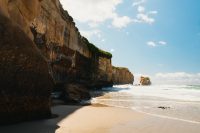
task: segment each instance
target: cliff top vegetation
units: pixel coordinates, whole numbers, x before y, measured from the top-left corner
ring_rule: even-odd
[[[100,49],[93,44],[89,42],[87,38],[83,37],[82,36],[82,41],[87,44],[88,49],[93,53],[99,55],[99,56],[103,56],[108,58],[112,58],[112,54],[108,52],[101,49]]]

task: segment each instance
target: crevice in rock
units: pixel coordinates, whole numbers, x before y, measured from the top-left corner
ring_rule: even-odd
[[[43,48],[41,47],[45,46],[46,42],[45,34],[38,33],[37,31],[37,27],[35,26],[31,26],[30,28],[32,33],[34,37],[34,41],[38,48]]]

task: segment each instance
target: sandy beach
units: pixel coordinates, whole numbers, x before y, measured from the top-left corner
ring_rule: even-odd
[[[198,124],[175,120],[165,118],[161,118],[141,113],[128,109],[122,109],[113,107],[109,107],[97,105],[85,106],[60,105],[52,107],[52,113],[58,115],[58,117],[46,120],[41,120],[29,122],[0,127],[0,133],[161,133],[159,132],[166,133],[200,133],[200,125]]]

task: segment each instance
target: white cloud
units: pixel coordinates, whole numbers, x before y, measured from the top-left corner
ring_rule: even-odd
[[[89,39],[93,36],[95,36],[100,39],[101,39],[102,35],[101,36],[101,31],[97,29],[92,29],[94,30],[82,30],[80,31],[81,35],[82,35]]]
[[[158,14],[158,11],[149,11],[148,14]]]
[[[166,45],[168,43],[164,41],[162,41],[157,42],[161,45]]]
[[[157,72],[156,77],[161,78],[175,79],[178,78],[189,78],[193,76],[194,76],[194,75],[183,72],[177,72],[173,73],[158,73]]]
[[[176,72],[172,73],[159,73],[155,74],[154,80],[156,81],[154,82],[164,83],[181,84],[200,84],[200,73],[193,73],[179,72]]]
[[[152,47],[156,47],[157,46],[155,42],[151,41],[147,42],[147,45]]]
[[[74,0],[76,1],[68,0],[60,0],[63,6],[76,21],[83,24],[87,24],[89,26],[89,30],[87,31],[82,30],[81,33],[85,36],[90,38],[93,36],[98,36],[99,39],[101,36],[100,31],[96,29],[98,29],[100,24],[104,24],[106,22],[111,22],[107,24],[109,25],[109,27],[119,28],[124,28],[128,26],[129,24],[134,23],[142,23],[151,24],[155,22],[155,19],[151,16],[157,14],[157,11],[146,11],[145,7],[142,5],[147,1],[145,0],[140,0],[133,2],[133,6],[136,7],[137,11],[135,18],[131,18],[130,16],[124,15],[119,15],[116,10],[118,5],[123,3],[124,0]]]
[[[68,0],[61,0],[62,5],[63,3],[64,8],[68,10],[71,15],[76,19],[81,22],[102,22],[108,19],[112,18],[113,14],[115,14],[115,12],[116,6],[122,2],[122,0],[100,0],[96,1],[92,0],[74,0],[76,1]]]
[[[112,49],[109,51],[113,53],[115,50],[116,49]]]
[[[132,21],[130,21],[131,19],[127,16],[120,16],[116,11],[116,7],[124,1],[122,0],[74,0],[76,1],[68,0],[61,0],[61,4],[62,3],[64,8],[68,10],[69,14],[71,14],[75,20],[76,20],[82,23],[88,23],[90,27],[97,27],[99,24],[104,22],[108,20],[111,20],[114,27],[119,28],[125,27]]]
[[[103,23],[108,20],[111,20],[111,23],[113,27],[118,28],[123,28],[127,26],[129,24],[133,22],[142,23],[146,23],[151,24],[155,22],[155,21],[156,20],[149,15],[157,14],[157,11],[150,11],[145,13],[145,7],[140,4],[144,4],[146,0],[142,0],[133,2],[133,7],[137,6],[137,10],[138,12],[135,19],[133,19],[128,16],[124,15],[120,16],[116,11],[117,6],[123,2],[123,0],[78,0],[74,1],[70,0],[61,0],[61,2],[64,8],[68,10],[69,14],[73,16],[73,18],[79,22],[84,23],[86,23],[92,28],[96,27],[95,28],[99,26],[99,24]]]
[[[162,84],[171,85],[169,84],[176,85],[194,85],[194,84],[198,85],[199,84],[200,86],[200,73],[193,73],[179,72],[176,72],[172,73],[157,73],[154,75],[138,74],[134,74],[135,80],[135,82],[133,83],[138,84],[139,82],[139,80],[141,76],[146,76],[150,77],[151,80],[153,84]]]
[[[159,42],[152,41],[148,41],[147,44],[149,46],[154,47],[167,45],[167,42],[163,41],[157,41]]]
[[[115,16],[112,22],[112,25],[117,28],[121,28],[125,27],[133,21],[127,16],[120,17],[116,16],[116,18]]]
[[[133,2],[132,6],[138,6],[146,2],[146,0],[139,0],[141,1],[137,1]]]
[[[88,23],[88,24],[90,28],[94,28],[98,27],[98,23],[95,22],[92,22]]]
[[[105,39],[100,40],[103,42],[105,42]]]
[[[133,3],[134,8],[136,5],[137,7],[137,13],[136,17],[133,21],[133,22],[140,23],[144,23],[151,24],[155,22],[155,19],[151,16],[154,15],[155,15],[159,12],[157,11],[146,11],[145,7],[141,4],[143,4],[147,1],[144,0],[140,0],[142,1],[137,1]]]
[[[155,19],[150,17],[146,14],[142,13],[138,13],[140,14],[137,14],[136,18],[138,18],[134,20],[136,21],[134,22],[145,23],[151,24],[155,22]]]
[[[140,13],[145,11],[145,7],[141,6],[138,6],[137,11],[140,12]]]

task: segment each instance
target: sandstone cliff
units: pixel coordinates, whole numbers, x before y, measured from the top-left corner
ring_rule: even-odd
[[[49,74],[48,65],[46,61],[42,57],[35,46],[35,45],[19,27],[14,24],[9,20],[0,14],[0,39],[1,37],[0,44],[0,124],[8,122],[12,122],[16,121],[27,120],[35,118],[43,118],[50,117],[51,113],[50,108],[51,103],[50,102],[50,96],[53,85],[52,79]]]
[[[1,85],[0,96],[1,99],[0,104],[0,117],[0,123],[10,116],[17,116],[15,117],[11,117],[17,121],[41,117],[48,117],[50,113],[50,92],[56,89],[62,89],[66,94],[65,98],[70,100],[80,101],[78,100],[90,98],[87,89],[96,88],[100,88],[106,86],[110,86],[114,84],[122,84],[133,83],[133,76],[126,68],[118,69],[112,66],[111,60],[112,56],[111,54],[98,48],[92,44],[85,38],[81,36],[71,16],[62,7],[59,0],[16,0],[12,1],[8,0],[0,0],[0,12],[1,16],[0,35],[1,38],[0,43],[1,46],[0,51],[0,87]],[[24,113],[18,119],[17,115],[21,113]]]
[[[117,67],[113,67],[112,74],[113,84],[133,84],[134,80],[134,76],[133,75],[127,68]]]

